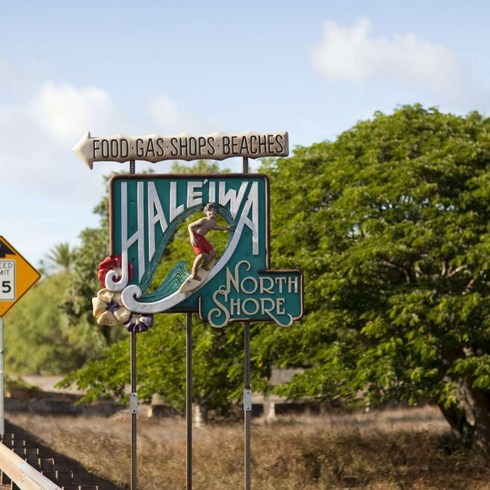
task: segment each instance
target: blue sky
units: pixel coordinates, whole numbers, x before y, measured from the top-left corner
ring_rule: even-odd
[[[188,133],[202,136],[214,132],[289,131],[290,150],[335,137],[378,110],[389,113],[399,105],[416,103],[463,115],[474,109],[487,116],[490,110],[490,29],[490,1],[312,0],[182,1],[25,1],[8,2],[0,0],[0,233],[35,267],[51,248],[62,241],[77,246],[80,231],[99,223],[92,210],[105,193],[104,175],[129,165],[97,161],[92,172],[72,152],[72,148],[88,130],[94,136]],[[168,172],[171,162],[137,164],[137,171],[151,166],[158,173]],[[220,165],[238,170],[237,162],[224,162]]]

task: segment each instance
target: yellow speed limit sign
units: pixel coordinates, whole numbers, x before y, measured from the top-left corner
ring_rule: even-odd
[[[40,278],[40,273],[22,257],[4,237],[0,236],[0,317],[3,317],[14,305]]]

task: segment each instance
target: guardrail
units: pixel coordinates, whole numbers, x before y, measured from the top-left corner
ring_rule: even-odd
[[[59,486],[54,483],[45,476],[31,466],[23,459],[2,443],[0,443],[0,468],[2,472],[6,474],[17,487],[22,490],[63,490]]]

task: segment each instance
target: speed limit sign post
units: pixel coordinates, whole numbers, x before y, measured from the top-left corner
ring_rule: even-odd
[[[0,317],[3,317],[28,290],[39,280],[40,276],[39,272],[22,257],[4,237],[0,236]]]
[[[40,276],[39,272],[24,259],[4,237],[0,236],[0,437],[3,437],[5,430],[4,387],[4,328],[3,317],[30,288],[39,280]]]

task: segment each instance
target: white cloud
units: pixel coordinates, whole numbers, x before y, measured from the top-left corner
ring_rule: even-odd
[[[51,83],[46,83],[41,89],[33,102],[33,116],[38,119],[43,129],[57,140],[61,139],[74,144],[79,138],[89,130],[98,131],[102,134],[114,131],[114,125],[122,118],[106,92],[98,88],[90,87],[79,89],[67,84],[57,86]]]
[[[158,127],[157,128],[161,134],[169,135],[182,133],[197,134],[204,134],[214,132],[219,125],[218,121],[212,118],[205,118],[192,114],[187,113],[181,110],[175,101],[167,96],[162,94],[150,100],[147,104],[147,108],[150,115]]]
[[[87,203],[90,210],[100,199],[104,192],[104,181],[102,175],[118,168],[103,165],[92,172],[73,154],[72,148],[87,130],[96,127],[102,128],[116,123],[118,114],[113,105],[109,96],[102,91],[94,88],[80,89],[67,85],[57,86],[51,83],[47,83],[22,99],[0,102],[0,166],[5,177],[4,182],[11,191],[18,188],[19,199],[35,201],[48,197],[60,211],[64,208],[68,210],[72,205]]]
[[[17,77],[13,69],[0,57],[0,88],[12,86]]]
[[[331,21],[324,22],[323,38],[310,52],[310,59],[315,69],[332,82],[346,82],[355,83],[370,82],[388,84],[396,84],[410,88],[416,88],[444,95],[449,98],[456,96],[464,88],[465,82],[464,67],[458,58],[445,46],[425,41],[414,34],[396,34],[390,39],[373,35],[371,22],[367,19],[361,19],[352,27],[343,27]]]

